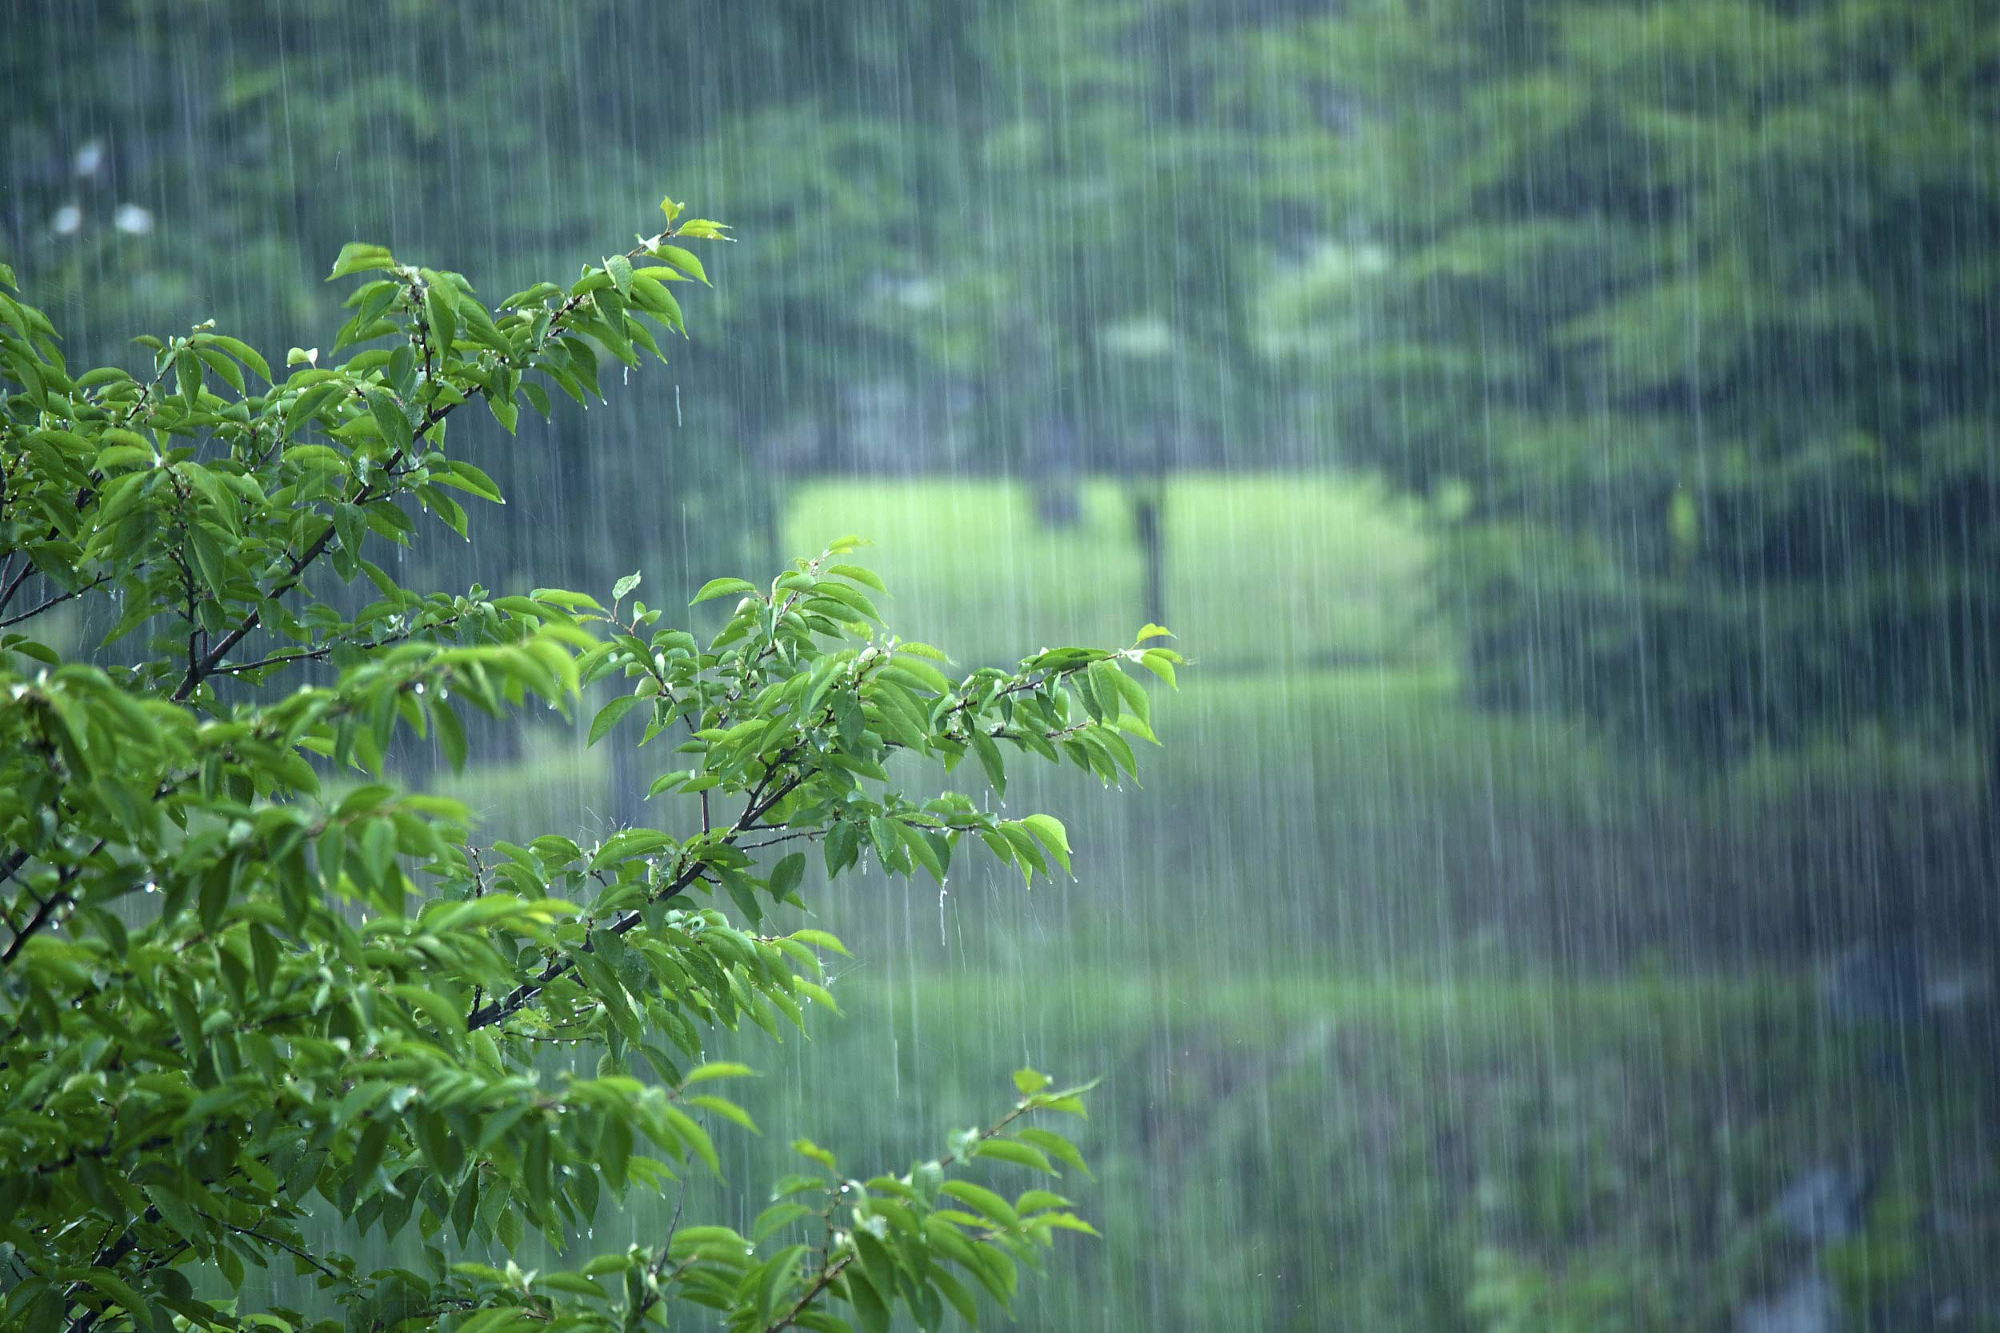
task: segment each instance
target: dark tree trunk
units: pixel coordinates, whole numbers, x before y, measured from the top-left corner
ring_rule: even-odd
[[[1162,533],[1163,487],[1152,485],[1136,491],[1132,500],[1135,535],[1144,565],[1142,614],[1150,623],[1166,625],[1163,538]]]

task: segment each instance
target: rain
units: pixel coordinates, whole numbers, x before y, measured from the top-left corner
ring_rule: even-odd
[[[1173,688],[1141,671],[1160,748],[1135,741],[1137,774],[1013,760],[1002,792],[974,764],[892,769],[913,800],[956,789],[987,815],[1059,815],[1074,856],[1031,882],[967,838],[942,876],[887,874],[875,846],[830,883],[817,845],[778,925],[842,938],[803,1032],[715,1031],[701,1057],[759,1071],[730,1089],[762,1134],[708,1117],[722,1170],[602,1199],[558,1246],[537,1233],[480,1261],[540,1270],[659,1241],[687,1216],[748,1232],[807,1137],[865,1177],[927,1160],[1013,1104],[1012,1070],[1096,1085],[1057,1190],[1101,1235],[1061,1235],[1004,1313],[982,1295],[983,1322],[1032,1330],[2000,1330],[2000,11],[1984,0],[774,0],[761,4],[395,0],[15,0],[0,17],[0,259],[61,332],[66,363],[152,373],[134,336],[213,328],[310,370],[331,364],[353,279],[323,280],[349,241],[468,278],[484,302],[601,264],[660,230],[661,195],[729,228],[676,291],[688,331],[549,416],[454,418],[449,449],[490,474],[505,507],[467,501],[468,541],[432,521],[373,557],[411,589],[610,591],[638,570],[637,597],[703,637],[724,626],[728,601],[688,604],[712,578],[770,579],[852,533],[888,630],[948,653],[951,678],[1068,645],[1123,648],[1146,626],[1185,658]],[[435,737],[396,739],[387,780],[469,805],[478,847],[560,831],[584,844],[687,817],[695,797],[646,795],[681,755],[622,731],[591,745],[592,706],[466,715],[462,771]],[[289,1260],[247,1272],[239,1308],[348,1320]],[[65,660],[122,662],[111,597],[34,626]],[[375,1269],[421,1266],[423,1237],[362,1235],[321,1200],[307,1234]],[[160,908],[151,882],[118,907],[133,930]],[[564,1050],[542,1073],[589,1077],[598,1055]],[[31,520],[5,511],[6,571]],[[37,572],[6,617],[56,590]],[[724,1326],[683,1303],[666,1327]],[[350,612],[374,594],[325,579]]]

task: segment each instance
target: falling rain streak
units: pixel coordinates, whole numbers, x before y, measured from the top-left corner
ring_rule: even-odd
[[[1189,660],[1177,691],[1156,688],[1137,781],[1021,766],[1002,804],[970,757],[949,779],[995,815],[1061,811],[1076,859],[1033,885],[966,839],[948,883],[885,875],[877,847],[831,888],[817,846],[785,931],[834,922],[847,946],[803,1041],[724,1033],[705,1057],[759,1068],[736,1092],[764,1138],[708,1116],[723,1176],[601,1199],[558,1251],[532,1232],[512,1256],[530,1270],[658,1242],[683,1212],[749,1232],[799,1135],[897,1171],[985,1115],[1022,1060],[1068,1084],[1103,1076],[1079,1142],[1095,1173],[1053,1183],[1103,1235],[1064,1238],[1013,1305],[1022,1329],[1719,1330],[2000,1329],[2000,505],[2000,12],[1982,0],[867,0],[830,5],[16,2],[0,22],[0,258],[63,331],[67,365],[143,367],[135,334],[178,335],[200,320],[313,366],[352,286],[319,281],[349,240],[467,275],[486,301],[625,247],[663,191],[732,226],[660,347],[674,372],[609,378],[591,409],[452,422],[451,443],[509,498],[472,514],[476,547],[425,533],[390,563],[410,587],[608,590],[637,568],[641,598],[706,636],[728,603],[685,604],[712,577],[762,580],[849,532],[887,585],[883,620],[950,653],[954,676],[1053,644],[1122,644],[1156,621]],[[668,816],[646,794],[678,742],[585,744],[593,707],[465,718],[470,763],[455,775],[437,738],[398,740],[391,773],[471,807],[481,847],[564,827],[591,841]],[[35,626],[63,656],[115,667],[137,640],[99,646],[123,600]],[[314,1237],[380,1268],[424,1263],[418,1228],[361,1239],[320,1199]],[[343,1318],[288,1261],[248,1275],[243,1305]],[[163,897],[152,880],[119,907],[135,929]],[[893,777],[922,799],[944,780],[914,767]],[[44,520],[5,510],[7,543]]]

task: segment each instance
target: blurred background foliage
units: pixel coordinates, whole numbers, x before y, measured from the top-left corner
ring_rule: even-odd
[[[1160,718],[1171,747],[1144,795],[1072,804],[1081,883],[1050,894],[974,877],[931,902],[876,884],[846,1022],[767,1091],[815,1101],[856,1156],[898,1148],[1015,1055],[1060,1073],[1108,1070],[1099,1135],[1107,1242],[1035,1294],[1029,1327],[1554,1329],[2000,1327],[1993,859],[2000,766],[1994,513],[2000,396],[2000,20],[1986,0],[878,0],[754,5],[20,0],[0,44],[0,249],[69,336],[71,365],[133,361],[124,340],[209,318],[278,353],[339,323],[320,274],[344,240],[375,240],[501,291],[624,244],[666,188],[737,228],[688,345],[596,406],[482,452],[510,499],[475,571],[447,548],[413,552],[435,585],[694,586],[860,531],[896,597],[891,615],[974,665],[1038,642],[1114,640],[1157,618],[1204,667]],[[476,739],[488,762],[455,784],[500,835],[555,808],[590,824],[639,818],[646,773],[604,767],[555,725]],[[863,1086],[861,1044],[889,1041],[903,1076],[888,1101]]]

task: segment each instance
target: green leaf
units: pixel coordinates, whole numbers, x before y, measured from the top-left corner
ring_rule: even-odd
[[[1070,870],[1070,849],[1064,825],[1052,815],[1038,813],[1027,816],[1017,822],[1028,830],[1061,866],[1067,874]]]
[[[107,1268],[94,1265],[89,1267],[63,1270],[65,1280],[80,1280],[94,1287],[141,1326],[146,1325],[149,1305],[139,1293]]]
[[[698,1066],[689,1072],[683,1081],[684,1087],[715,1079],[753,1077],[757,1071],[747,1065],[734,1062],[710,1062]]]
[[[1073,1207],[1073,1202],[1065,1197],[1043,1189],[1037,1188],[1024,1191],[1014,1202],[1015,1209],[1025,1217],[1034,1212]]]
[[[680,1139],[709,1169],[718,1179],[721,1175],[718,1155],[707,1133],[690,1117],[676,1107],[668,1106],[661,1112]]]
[[[815,1144],[810,1140],[802,1137],[793,1140],[790,1146],[798,1153],[821,1165],[829,1171],[837,1170],[836,1160],[831,1153]]]
[[[978,1321],[978,1309],[976,1300],[970,1291],[946,1268],[934,1265],[925,1278],[945,1299],[969,1326],[976,1326]]]
[[[444,699],[432,696],[430,711],[434,734],[446,760],[454,772],[462,771],[467,755],[467,741],[459,718],[450,703]]]
[[[388,1143],[390,1128],[386,1122],[376,1119],[365,1126],[358,1141],[350,1167],[350,1172],[353,1179],[364,1184],[371,1179],[380,1163]]]
[[[1024,1095],[1032,1094],[1049,1085],[1052,1081],[1048,1076],[1029,1067],[1014,1071],[1013,1080],[1018,1091]]]
[[[782,900],[795,890],[804,877],[805,858],[802,853],[794,852],[781,859],[774,868],[770,876],[770,891],[773,897]]]
[[[391,268],[395,265],[390,251],[385,247],[354,242],[350,242],[342,248],[328,277],[328,281],[357,273]]]
[[[887,1303],[867,1276],[851,1265],[841,1276],[848,1298],[865,1333],[888,1333],[890,1326],[890,1316]]]
[[[827,949],[844,957],[852,956],[839,939],[830,933],[815,929],[802,929],[792,933],[792,939]]]
[[[188,543],[205,586],[219,595],[226,586],[228,568],[221,544],[217,541],[215,533],[205,524],[197,522],[189,526],[187,533]]]
[[[169,1227],[200,1249],[205,1248],[210,1238],[211,1229],[201,1221],[198,1215],[172,1184],[144,1186],[144,1192]]]
[[[615,255],[605,260],[605,269],[621,296],[630,297],[632,290],[633,268],[629,259],[622,255]]]
[[[997,1137],[983,1141],[973,1152],[974,1158],[988,1158],[1028,1167],[1052,1175],[1057,1174],[1049,1160],[1041,1151],[1025,1143]]]
[[[1052,1158],[1074,1168],[1087,1178],[1094,1178],[1077,1148],[1065,1137],[1037,1126],[1017,1130],[1017,1137],[1041,1149]]]
[[[641,584],[642,576],[641,572],[636,571],[631,574],[620,578],[614,583],[613,590],[614,604],[621,601]]]
[[[613,699],[599,710],[593,719],[589,731],[586,748],[592,747],[607,734],[628,713],[644,701],[635,695],[625,695]]]
[[[411,429],[402,408],[387,390],[371,385],[365,392],[367,404],[371,415],[384,440],[393,448],[401,449],[409,445],[411,438]]]
[[[710,285],[700,260],[691,252],[683,248],[671,245],[661,245],[652,252],[655,256],[706,285]]]
[[[759,591],[754,584],[740,578],[732,578],[725,577],[711,580],[703,586],[689,604],[691,606],[716,598],[730,595],[743,596],[759,596]]]
[[[692,770],[682,769],[668,772],[654,779],[649,786],[647,794],[648,799],[689,780],[693,775]]]
[[[981,730],[972,731],[971,744],[990,783],[996,792],[1004,795],[1006,788],[1004,762],[998,747],[992,739]]]
[[[431,354],[441,359],[450,349],[456,337],[457,321],[453,299],[443,283],[433,283],[426,288],[424,300],[426,319],[431,335]]]
[[[719,1115],[753,1134],[761,1133],[749,1114],[736,1104],[717,1096],[706,1094],[696,1094],[686,1098],[687,1104],[707,1110]]]
[[[518,407],[512,400],[489,391],[483,396],[491,414],[500,425],[511,435],[515,432],[518,419]]]
[[[179,391],[182,397],[191,405],[199,399],[202,389],[201,362],[195,353],[185,350],[176,356],[174,365]]]
[[[481,497],[497,504],[505,504],[505,500],[497,486],[485,472],[473,465],[462,460],[451,460],[448,472],[442,471],[434,473],[434,478],[439,484],[450,485]]]
[[[537,1283],[545,1289],[571,1294],[603,1299],[608,1297],[606,1291],[596,1282],[580,1274],[562,1271],[541,1274]]]
[[[942,1193],[963,1203],[1008,1230],[1017,1229],[1021,1221],[1013,1207],[997,1193],[967,1181],[950,1179],[941,1186]]]
[[[240,395],[244,392],[245,382],[241,371],[234,361],[217,351],[207,347],[196,349],[196,354],[205,365]]]

